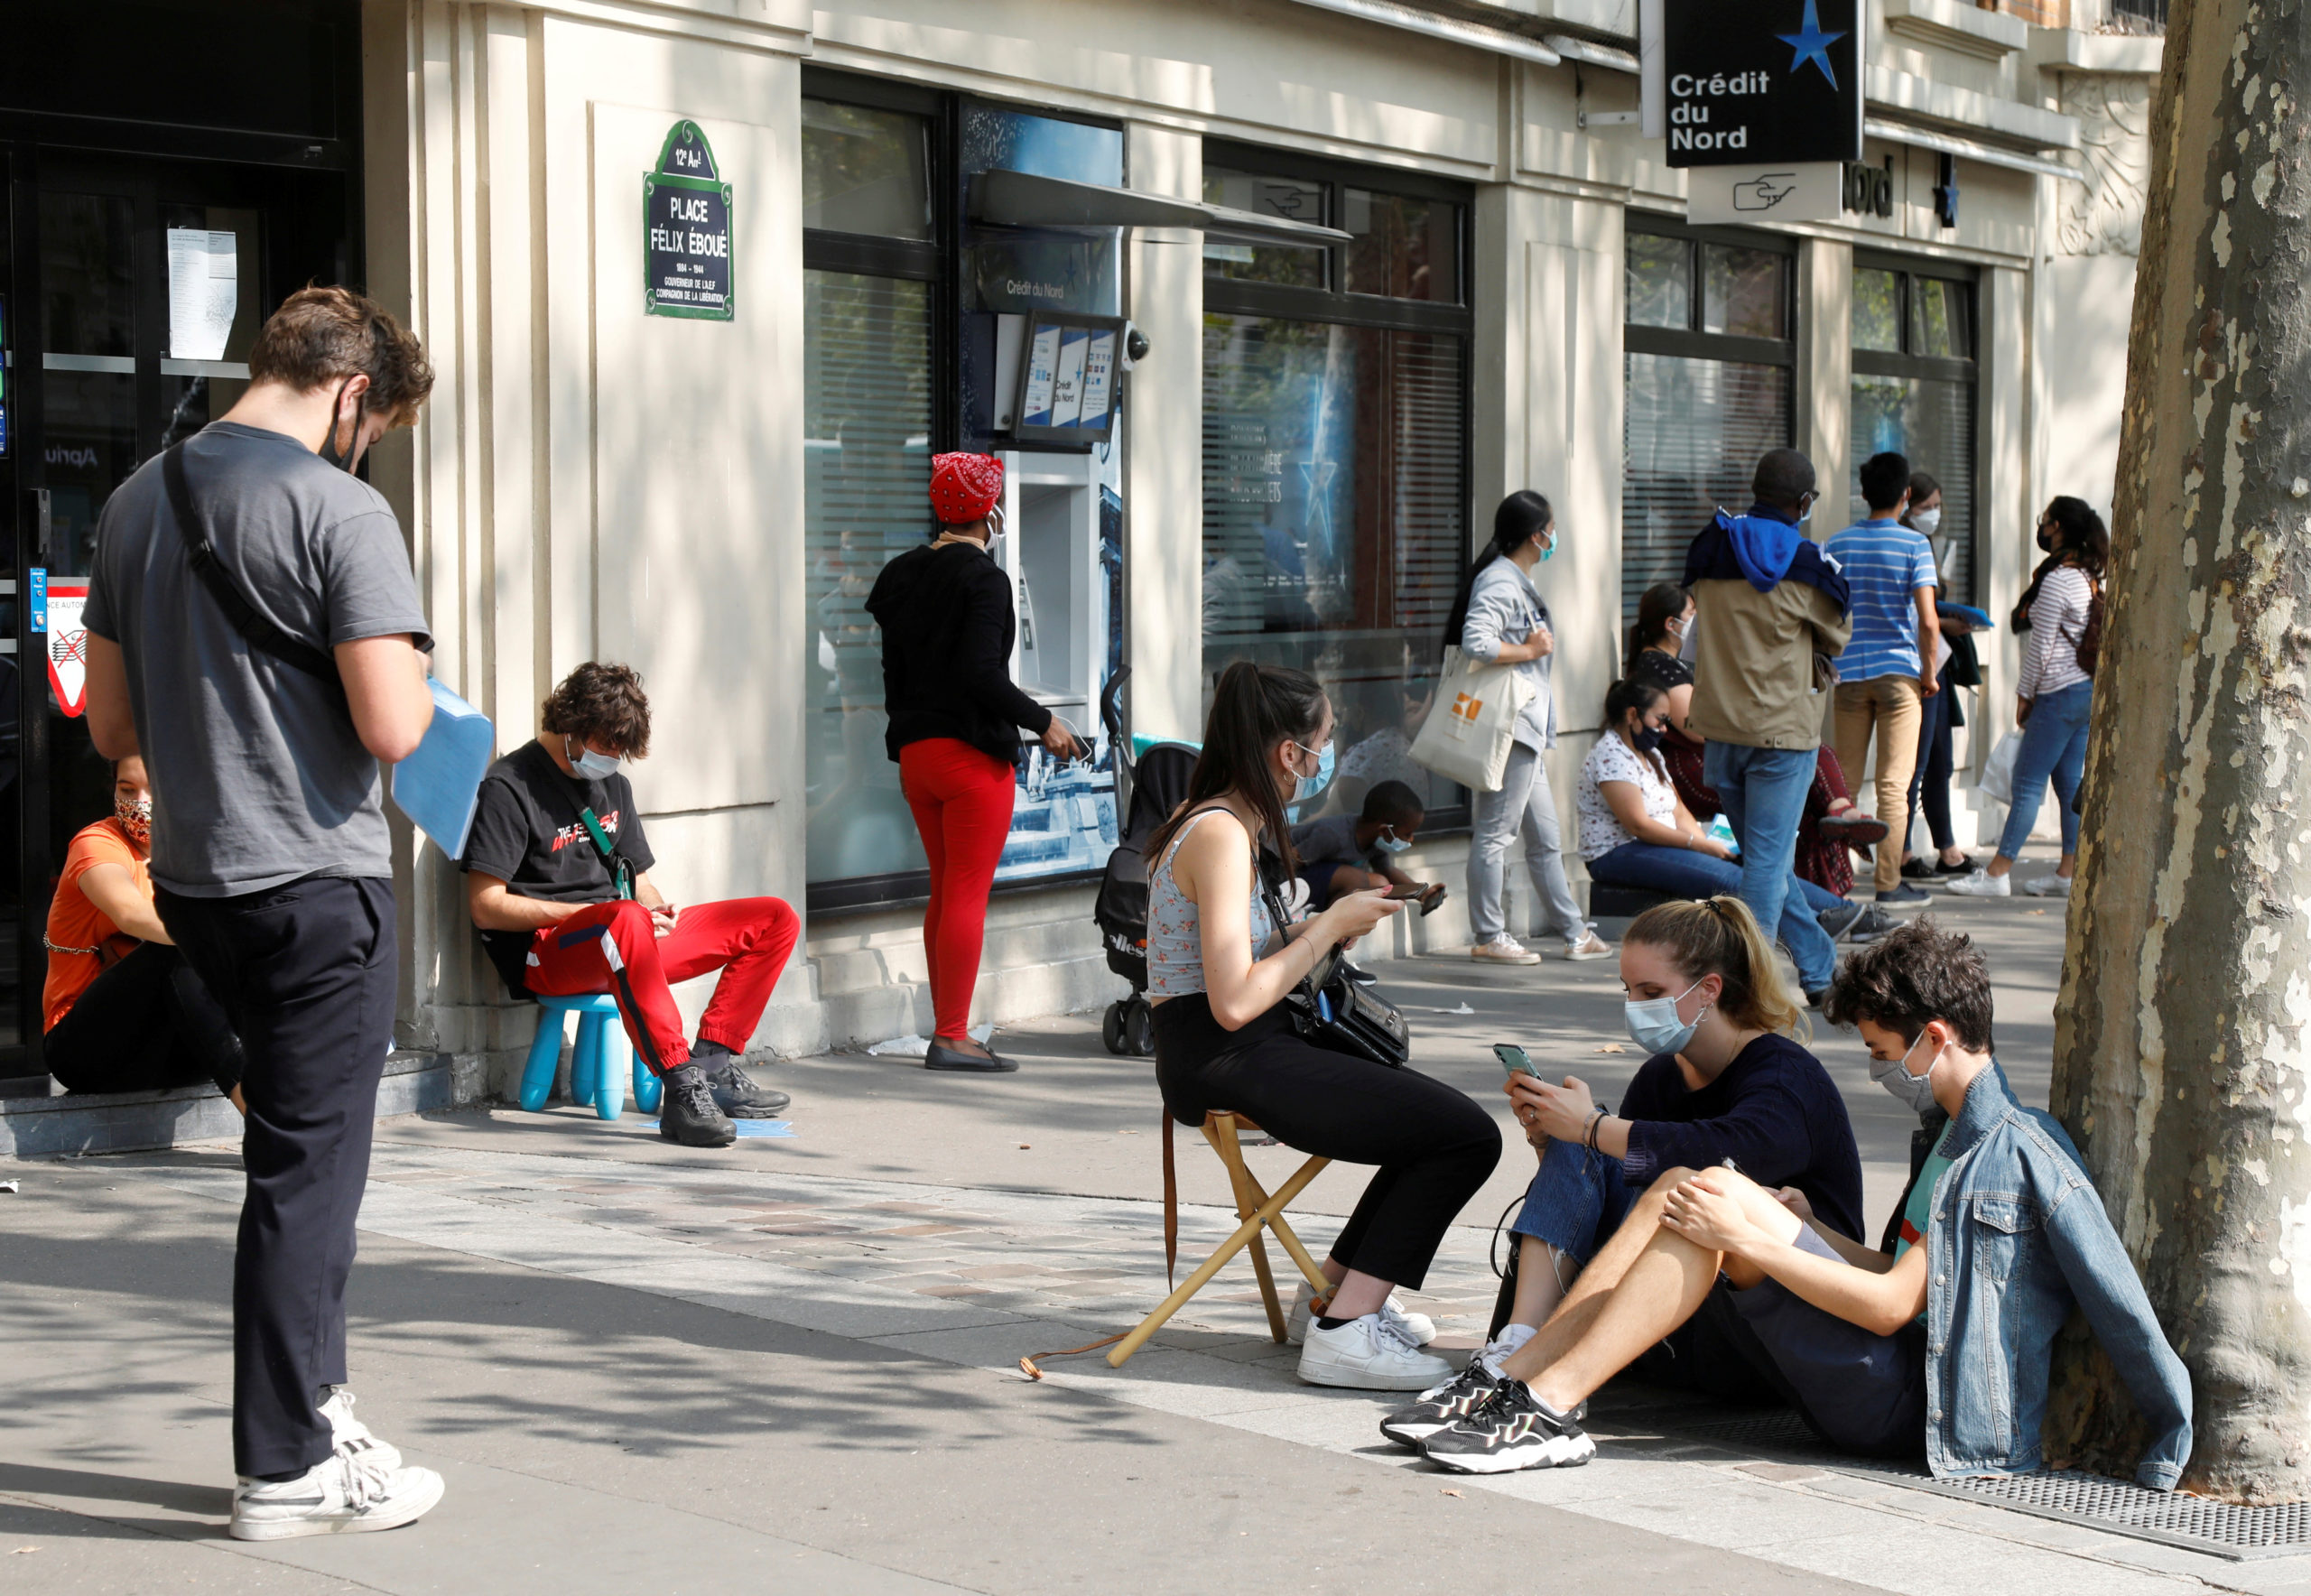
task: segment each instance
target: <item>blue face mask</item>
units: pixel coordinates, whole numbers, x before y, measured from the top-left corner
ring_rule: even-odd
[[[565,753],[577,775],[585,779],[598,782],[605,780],[617,772],[620,761],[615,756],[599,753],[581,744],[573,745],[573,739],[565,738]]]
[[[1318,754],[1318,769],[1313,776],[1295,773],[1295,788],[1290,803],[1296,804],[1307,802],[1323,793],[1329,785],[1333,775],[1335,759],[1333,744],[1329,740]],[[1305,747],[1295,742],[1293,746],[1306,752]]]
[[[1633,1041],[1649,1055],[1677,1053],[1690,1043],[1701,1020],[1708,1015],[1711,1007],[1706,1003],[1692,1022],[1680,1021],[1676,1006],[1700,984],[1698,980],[1677,998],[1625,1001],[1625,1016],[1628,1031]]]
[[[1553,528],[1545,534],[1548,540],[1542,547],[1540,561],[1545,563],[1552,558],[1556,540],[1556,535]]]
[[[1376,845],[1382,852],[1391,855],[1400,855],[1409,850],[1414,844],[1409,840],[1399,839],[1394,835],[1392,828],[1384,828],[1376,840]]]

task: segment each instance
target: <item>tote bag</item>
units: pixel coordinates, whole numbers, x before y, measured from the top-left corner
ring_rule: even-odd
[[[1499,792],[1502,787],[1517,719],[1536,691],[1514,664],[1490,664],[1469,659],[1458,646],[1448,646],[1435,701],[1410,750],[1412,759],[1442,777],[1484,793]]]
[[[2010,807],[2014,802],[2013,779],[2023,737],[2020,730],[2010,730],[2003,735],[1987,759],[1978,786],[1982,794],[1999,803]]]

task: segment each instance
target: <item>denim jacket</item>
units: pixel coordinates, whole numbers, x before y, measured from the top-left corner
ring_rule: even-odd
[[[1536,628],[1551,626],[1548,610],[1529,578],[1514,561],[1503,556],[1492,559],[1477,572],[1471,587],[1467,615],[1460,644],[1465,654],[1478,662],[1490,663],[1504,644],[1521,644],[1528,639]],[[1552,688],[1553,653],[1513,667],[1535,691],[1521,712],[1514,734],[1517,742],[1541,751],[1555,747],[1557,726]]]
[[[1974,1080],[1944,1145],[1954,1160],[1935,1188],[1927,1232],[1927,1448],[1931,1470],[1937,1478],[2018,1474],[2039,1469],[2053,1341],[2075,1302],[2136,1401],[2153,1439],[2137,1469],[2136,1480],[2153,1489],[2173,1489],[2192,1448],[2191,1391],[2186,1369],[2160,1330],[2139,1278],[2067,1136],[2050,1114],[2021,1106],[1996,1062]]]

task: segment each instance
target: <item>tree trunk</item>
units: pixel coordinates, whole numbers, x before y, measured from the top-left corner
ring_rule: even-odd
[[[2081,861],[2056,1028],[2054,1108],[2072,1131],[2194,1385],[2196,1437],[2186,1487],[2253,1503],[2311,1496],[2311,829],[2298,817],[2311,759],[2306,699],[2311,638],[2311,167],[2297,82],[2311,86],[2311,15],[2302,0],[2174,0],[2152,131],[2153,164],[2130,338],[2107,626],[2095,682]],[[2124,1473],[2138,1441],[2130,1405],[2099,1353],[2066,1342],[2046,1430],[2049,1455]]]

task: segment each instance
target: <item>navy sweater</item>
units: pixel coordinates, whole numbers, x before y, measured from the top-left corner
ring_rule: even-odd
[[[1768,1034],[1750,1043],[1717,1078],[1697,1090],[1689,1090],[1672,1053],[1657,1054],[1642,1066],[1621,1098],[1620,1117],[1632,1122],[1623,1171],[1631,1188],[1642,1190],[1672,1167],[1706,1168],[1731,1157],[1744,1174],[1770,1189],[1790,1184],[1803,1191],[1819,1219],[1850,1239],[1862,1236],[1862,1182],[1858,1150],[1846,1107],[1822,1063],[1808,1050],[1785,1036]]]

